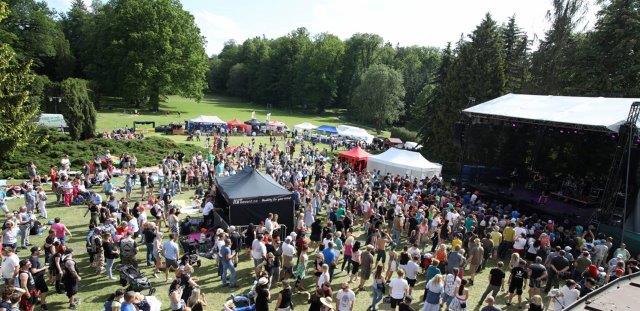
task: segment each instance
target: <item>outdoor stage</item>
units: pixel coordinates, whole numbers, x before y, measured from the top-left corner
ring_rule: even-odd
[[[511,203],[513,207],[519,211],[529,215],[535,213],[539,215],[548,215],[558,219],[564,218],[569,219],[573,222],[583,224],[588,224],[592,216],[596,211],[597,204],[585,202],[579,202],[575,200],[563,198],[553,194],[549,195],[548,200],[546,204],[539,204],[538,200],[540,196],[540,192],[519,188],[509,189],[509,187],[495,184],[468,184],[465,186],[473,191],[478,190],[481,195],[500,202]]]

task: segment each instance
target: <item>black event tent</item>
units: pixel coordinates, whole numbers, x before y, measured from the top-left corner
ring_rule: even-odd
[[[294,224],[294,205],[292,193],[278,183],[269,176],[251,167],[247,167],[234,175],[216,178],[217,184],[216,207],[223,209],[221,215],[226,220],[229,225],[247,225],[251,223],[257,224],[261,221],[264,221],[269,213],[278,214],[279,216],[278,223],[287,227],[287,231],[291,231]]]

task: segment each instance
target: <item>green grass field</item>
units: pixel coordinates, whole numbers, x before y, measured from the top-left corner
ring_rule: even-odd
[[[210,96],[199,103],[178,97],[171,97],[162,107],[163,111],[175,112],[168,115],[162,114],[144,113],[140,115],[125,114],[121,109],[98,113],[98,129],[106,130],[133,125],[133,121],[155,121],[159,124],[182,122],[187,119],[199,115],[216,115],[225,120],[236,118],[243,121],[250,118],[251,111],[255,110],[258,118],[264,119],[266,111],[246,103],[242,103],[229,98]],[[119,288],[118,280],[108,280],[104,275],[96,275],[90,269],[84,241],[87,230],[89,218],[82,216],[87,208],[83,206],[61,207],[54,204],[55,198],[50,194],[48,208],[50,219],[60,216],[73,234],[70,240],[70,245],[75,251],[82,278],[79,296],[81,303],[78,310],[102,310],[102,306],[108,295]],[[203,258],[203,265],[195,270],[195,277],[202,288],[209,304],[205,310],[221,310],[224,303],[233,291],[221,286],[213,262]],[[281,120],[290,126],[307,121],[317,125],[326,124],[336,125],[342,123],[341,119],[334,115],[292,115],[282,111],[272,111],[272,119]],[[253,280],[251,262],[246,251],[241,254],[238,272],[240,288],[233,292],[240,293],[248,289]],[[470,289],[469,310],[474,308],[488,281],[488,268],[476,277],[476,284]],[[151,277],[151,281],[157,289],[156,295],[163,303],[163,310],[168,310],[168,286],[162,277],[155,279],[151,276],[151,268],[143,266],[141,270]],[[370,280],[362,291],[356,292],[357,296],[354,310],[366,310],[371,303]],[[53,294],[48,298],[50,310],[66,310],[68,306],[65,295]],[[294,295],[295,310],[306,310],[306,295],[301,293]],[[335,292],[339,289],[340,283],[347,281],[346,273],[337,271],[332,283]],[[414,298],[421,297],[424,291],[424,277],[420,276],[414,292]],[[305,284],[310,292],[315,289],[315,278],[309,271]],[[186,142],[186,136],[166,135],[177,142],[204,145],[204,142]],[[237,145],[250,142],[248,137],[232,137],[229,145]],[[7,202],[10,209],[16,209],[23,205],[23,199],[14,199]],[[174,199],[178,201],[188,202],[194,190],[189,190]],[[44,236],[31,237],[31,244],[43,246]],[[280,287],[273,287],[272,292],[272,301],[271,308],[275,309],[275,301]],[[144,263],[145,247],[141,246],[138,256],[140,262]],[[140,198],[139,189],[134,189],[133,200]],[[390,310],[389,304],[379,304],[380,310]],[[504,293],[498,299],[499,305],[505,305]],[[416,298],[413,305],[417,310],[422,306]],[[28,256],[26,249],[19,252],[21,258]],[[268,142],[267,137],[258,137],[259,142]],[[520,306],[515,305],[506,309],[517,310]],[[116,181],[117,186],[123,184],[121,179]],[[312,252],[309,260],[313,260]],[[167,150],[168,153],[175,150]]]
[[[154,121],[158,124],[178,123],[183,124],[185,120],[202,115],[215,115],[226,121],[236,118],[241,121],[245,121],[251,119],[251,112],[255,110],[257,119],[265,120],[267,113],[271,112],[271,120],[277,120],[285,123],[291,128],[298,123],[310,122],[319,126],[324,124],[331,125],[346,123],[341,117],[342,111],[329,111],[322,115],[311,113],[306,114],[292,113],[286,111],[274,109],[268,110],[264,107],[241,101],[234,98],[212,95],[208,95],[199,102],[177,96],[169,96],[166,102],[161,103],[161,112],[140,111],[139,115],[133,115],[133,109],[126,108],[114,108],[100,111],[97,126],[98,131],[108,130],[121,127],[131,127],[134,121]]]

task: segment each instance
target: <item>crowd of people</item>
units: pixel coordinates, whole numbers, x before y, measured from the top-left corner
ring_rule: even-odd
[[[156,169],[127,168],[122,188],[116,189],[110,170],[98,164],[73,176],[58,176],[63,183],[72,180],[69,201],[65,191],[57,199],[63,204],[71,204],[76,196],[82,197],[88,218],[87,250],[93,272],[114,280],[114,263],[138,269],[141,264],[138,253],[144,247],[146,265],[154,268],[154,275],[162,274],[169,285],[168,299],[172,311],[203,310],[208,303],[194,274],[195,264],[184,243],[187,234],[180,222],[180,207],[172,202],[175,195],[193,190],[195,202],[201,206],[206,225],[219,209],[215,202],[216,188],[215,177],[233,175],[247,165],[262,170],[293,193],[296,216],[292,229],[286,230],[278,224],[278,215],[270,214],[245,228],[205,228],[197,240],[211,243],[210,253],[215,261],[220,284],[233,288],[252,286],[251,292],[243,296],[250,301],[246,308],[269,311],[271,302],[279,310],[291,310],[301,294],[311,310],[377,310],[383,304],[402,310],[464,310],[476,307],[489,311],[514,304],[529,310],[543,310],[545,302],[559,311],[599,286],[640,269],[624,244],[614,245],[612,239],[568,219],[560,220],[519,210],[508,204],[490,200],[455,183],[445,183],[439,175],[424,179],[354,170],[346,163],[331,161],[330,152],[313,144],[271,138],[268,144],[257,143],[254,137],[249,144],[229,149],[223,136],[215,135],[209,145],[211,153],[186,156],[180,152],[167,156]],[[2,233],[3,261],[1,269],[5,284],[0,310],[33,310],[37,303],[46,311],[47,284],[54,285],[57,292],[66,292],[70,308],[76,308],[77,285],[81,278],[71,249],[66,246],[71,233],[60,218],[53,219],[43,247],[30,246],[27,233],[38,218],[46,219],[46,193],[31,163],[27,170],[33,178],[14,191],[24,194],[25,206],[15,213],[10,212],[0,197],[0,205],[8,216]],[[104,305],[107,310],[148,310],[155,300],[134,291],[117,290]],[[478,272],[489,270],[487,287],[480,297],[469,296],[469,288],[476,285]],[[244,261],[253,263],[252,280],[239,279],[236,267]],[[247,310],[240,299],[231,299],[222,306],[227,310]],[[17,257],[15,250],[30,247],[31,254],[24,258]],[[370,301],[360,301],[359,291],[371,292]],[[64,158],[56,172],[66,171]],[[344,281],[337,285],[338,274]],[[502,291],[507,297],[498,299]]]

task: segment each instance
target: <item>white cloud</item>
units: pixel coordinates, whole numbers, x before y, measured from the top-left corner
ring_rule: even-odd
[[[224,45],[224,42],[230,39],[233,39],[241,43],[247,36],[245,33],[234,20],[228,17],[216,14],[205,10],[192,12],[196,23],[200,29],[201,33],[207,40],[206,51],[208,55],[219,53]]]

